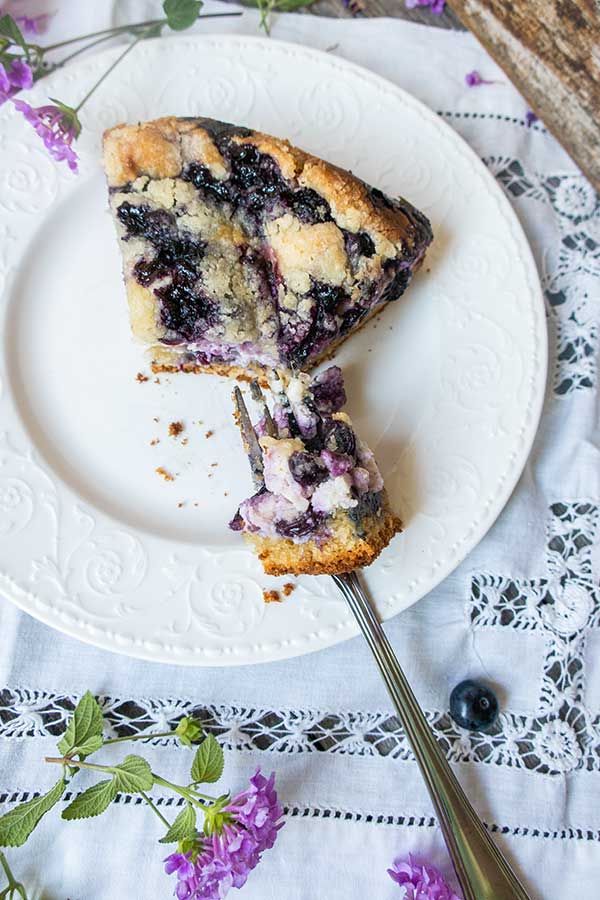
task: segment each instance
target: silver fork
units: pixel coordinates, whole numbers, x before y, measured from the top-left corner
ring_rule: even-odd
[[[424,716],[371,603],[360,582],[356,571],[331,576],[348,603],[375,659],[429,792],[465,900],[530,900],[523,886],[492,839],[463,791]],[[240,389],[235,387],[234,397],[244,444],[249,459],[255,485],[258,489],[264,485],[261,449]],[[263,414],[268,422],[272,421],[260,387],[255,382],[252,386],[252,397],[263,406]]]

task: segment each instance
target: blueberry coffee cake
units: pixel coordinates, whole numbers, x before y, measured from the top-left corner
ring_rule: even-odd
[[[149,347],[155,370],[209,371],[240,376],[247,371],[263,372],[270,368],[308,370],[383,306],[401,296],[421,262],[433,236],[427,218],[403,198],[392,199],[343,170],[299,150],[285,140],[211,119],[169,117],[136,125],[118,125],[104,135],[104,164],[109,184],[110,206],[118,231],[133,334]]]
[[[251,467],[257,493],[242,502],[229,527],[235,531],[240,531],[257,552],[267,574],[338,574],[371,564],[401,527],[401,522],[391,511],[382,478],[372,452],[356,434],[349,417],[340,411],[346,400],[342,372],[336,365],[313,377],[303,373],[290,377],[284,372],[271,378],[275,399],[271,412],[257,381],[251,382],[252,394],[260,409],[259,421],[253,426],[239,388],[235,388],[236,416]]]

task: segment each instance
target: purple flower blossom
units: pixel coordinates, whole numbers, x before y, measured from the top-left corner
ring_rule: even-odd
[[[29,15],[21,14],[21,8],[22,4],[17,2],[17,0],[12,0],[0,5],[0,16],[5,15],[10,15],[19,26],[24,34],[35,35],[41,34],[45,29],[52,14],[45,14]]]
[[[72,143],[79,133],[80,127],[76,112],[66,107],[60,107],[56,105],[50,105],[34,108],[22,101],[13,100],[15,107],[20,111],[42,139],[46,148],[54,159],[58,161],[66,161],[70,169],[76,173],[78,158],[72,147]]]
[[[465,75],[465,83],[470,87],[474,87],[479,86],[485,84],[493,84],[493,81],[483,79],[480,74],[477,70],[473,70]]]
[[[460,900],[443,878],[438,869],[433,866],[424,864],[417,864],[410,853],[407,861],[395,860],[393,868],[386,870],[393,880],[404,888],[404,895],[403,900]]]
[[[405,8],[412,9],[419,7],[430,7],[432,14],[440,15],[444,12],[445,4],[445,0],[405,0]]]
[[[173,853],[165,861],[165,871],[169,874],[176,872],[178,881],[175,890],[176,900],[222,900],[232,888],[241,888],[245,883],[249,874],[258,864],[264,851],[273,847],[279,830],[284,823],[280,820],[283,814],[274,787],[274,774],[267,780],[258,769],[251,779],[248,789],[234,797],[222,811],[226,823],[210,836],[199,835],[196,856],[191,853]]]
[[[38,35],[43,33],[47,26],[50,14],[41,14],[34,16],[30,16],[22,15],[14,17],[16,22],[21,28],[24,34],[29,35]]]
[[[343,6],[351,12],[353,16],[357,16],[365,12],[365,6],[363,0],[342,0]]]
[[[533,124],[538,121],[538,117],[532,110],[527,110],[525,118],[528,129]]]
[[[16,94],[19,90],[32,88],[33,82],[33,74],[29,65],[20,59],[15,58],[12,61],[8,70],[0,62],[0,105],[1,105]]]

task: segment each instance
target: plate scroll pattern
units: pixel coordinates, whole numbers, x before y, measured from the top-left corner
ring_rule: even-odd
[[[385,81],[339,59],[301,47],[243,37],[181,38],[147,43],[112,81],[115,100],[104,90],[94,97],[85,115],[80,182],[96,171],[100,130],[111,122],[160,114],[221,114],[226,102],[229,118],[289,135],[312,150],[355,169],[359,175],[402,193],[402,136],[394,147],[394,129],[383,130],[386,152],[367,138],[374,122],[404,122],[431,166],[432,175],[412,166],[416,187],[410,198],[426,207],[442,237],[432,256],[432,293],[443,293],[438,306],[452,349],[435,390],[435,402],[413,439],[432,443],[438,428],[449,425],[443,454],[424,473],[423,496],[442,498],[431,515],[420,515],[416,499],[406,496],[416,513],[410,535],[396,541],[366,577],[386,617],[413,603],[454,568],[493,522],[516,482],[535,433],[545,382],[545,326],[540,288],[527,243],[506,199],[480,162],[452,130],[418,102]],[[356,633],[343,604],[337,601],[331,585],[301,580],[295,597],[277,609],[262,603],[263,576],[247,550],[192,548],[132,530],[85,504],[39,458],[11,397],[14,387],[0,358],[0,420],[7,434],[0,453],[0,589],[20,606],[53,626],[103,647],[151,659],[191,664],[225,665],[287,657],[332,644]],[[69,201],[76,179],[53,165],[38,148],[35,137],[10,109],[0,110],[0,237],[0,288],[7,282],[0,305],[0,333],[10,298],[10,273],[24,263],[28,243],[50,206]],[[113,50],[53,75],[45,88],[71,102],[84,78],[92,78],[114,54]],[[508,296],[502,312],[489,309],[482,299],[483,282]],[[160,60],[162,70],[173,72],[156,98],[149,96],[150,73]],[[459,517],[444,500],[465,485],[467,490]],[[230,78],[223,60],[243,60],[243,79]],[[300,66],[304,82],[295,104],[286,103]],[[485,240],[477,241],[476,223],[485,217],[488,229]],[[204,84],[202,96],[189,87],[195,78]],[[467,234],[459,239],[456,225],[463,220]],[[481,437],[475,446],[468,436],[473,427]],[[282,78],[269,79],[275,66]],[[511,261],[509,278],[502,259]]]

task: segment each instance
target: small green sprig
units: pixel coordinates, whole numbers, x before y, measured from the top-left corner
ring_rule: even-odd
[[[258,9],[261,15],[260,26],[268,36],[270,33],[270,18],[272,13],[277,12],[293,12],[305,7],[311,6],[316,0],[242,0],[243,5],[259,8]]]
[[[17,806],[0,818],[0,847],[19,847],[25,843],[44,815],[57,805],[80,770],[85,769],[105,776],[91,787],[78,794],[62,811],[62,818],[68,821],[95,817],[105,812],[119,793],[140,796],[160,820],[164,830],[160,843],[178,843],[180,852],[187,852],[197,844],[199,829],[207,836],[216,831],[220,832],[229,815],[225,809],[230,799],[229,793],[214,797],[199,791],[198,786],[217,782],[222,776],[224,764],[223,751],[213,734],[204,735],[201,724],[192,717],[182,718],[174,730],[163,732],[104,739],[102,709],[90,692],[86,692],[77,705],[57,746],[60,756],[46,758],[46,763],[60,765],[62,774],[49,791]],[[108,765],[87,760],[106,746],[126,742],[142,742],[165,737],[175,738],[181,746],[196,749],[190,768],[190,781],[186,784],[177,784],[153,772],[147,760],[136,754],[129,754],[118,764]],[[172,823],[163,814],[148,794],[156,786],[170,790],[185,800],[185,806]],[[11,889],[13,894],[1,893],[0,897],[11,897],[24,889],[15,882]],[[2,863],[10,883],[14,881],[0,853]],[[202,816],[202,828],[197,828],[198,816]]]
[[[0,891],[0,900],[15,900],[19,897],[23,900],[28,900],[26,891],[24,885],[16,880],[11,870],[7,860],[4,854],[0,851],[0,865],[3,870],[8,882],[7,887]]]

